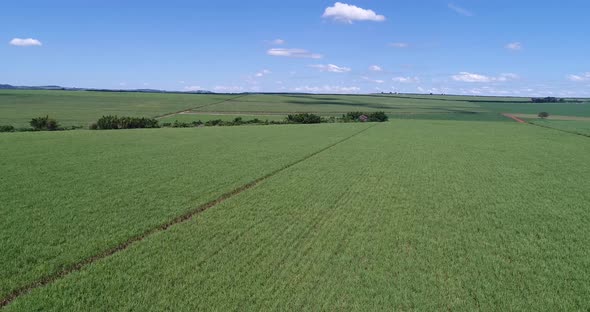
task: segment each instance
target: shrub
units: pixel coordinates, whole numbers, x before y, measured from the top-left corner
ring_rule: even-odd
[[[220,119],[216,119],[214,120],[210,120],[205,123],[205,126],[222,126],[226,124]]]
[[[15,131],[15,128],[11,125],[0,125],[0,132],[11,132]]]
[[[388,121],[388,116],[384,113],[386,112],[379,111],[381,112],[375,112],[368,114],[368,121],[371,122],[384,122]]]
[[[158,120],[152,118],[148,118],[140,117],[142,118],[134,117],[121,117],[109,115],[110,116],[104,116],[99,119],[96,124],[96,129],[108,130],[109,129],[126,129],[149,128],[159,128]]]
[[[287,118],[287,122],[291,123],[302,124],[313,124],[320,123],[322,122],[322,118],[318,115],[307,113],[301,113],[303,114],[298,114],[288,115]]]
[[[33,118],[30,123],[31,127],[35,130],[40,131],[51,131],[58,130],[59,126],[58,122],[54,119],[52,119],[47,116],[43,117],[41,117]]]
[[[117,116],[107,115],[109,116],[104,116],[100,118],[97,122],[97,128],[103,130],[114,129],[118,129],[119,127],[119,119]]]
[[[549,118],[549,113],[545,112],[541,112],[538,114],[538,118],[539,117],[543,119],[547,118],[548,116]]]

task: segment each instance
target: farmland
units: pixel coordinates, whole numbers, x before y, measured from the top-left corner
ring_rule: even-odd
[[[554,115],[590,117],[590,103],[533,104],[522,98],[388,95],[210,95],[5,91],[0,93],[0,124],[25,125],[30,118],[48,113],[64,123],[84,124],[106,114],[157,117],[163,122],[234,118],[279,118],[292,112],[312,112],[327,116],[354,111],[386,111],[391,122],[134,130],[0,133],[0,241],[0,299],[7,300],[6,311],[278,310],[587,310],[590,290],[590,213],[588,137],[571,133],[588,131],[586,120],[526,120],[546,127],[516,123],[501,113],[535,114],[545,110]]]

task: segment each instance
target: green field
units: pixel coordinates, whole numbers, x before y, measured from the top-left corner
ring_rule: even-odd
[[[282,120],[286,114],[307,112],[328,116],[339,116],[351,111],[383,111],[393,118],[400,119],[426,119],[479,120],[496,121],[502,119],[501,113],[512,113],[535,114],[542,111],[546,111],[553,115],[590,116],[590,102],[576,103],[534,104],[527,98],[487,97],[427,95],[318,95],[284,94],[218,95],[181,94],[135,93],[124,92],[9,91],[2,90],[0,94],[0,125],[11,125],[18,128],[27,126],[32,118],[47,115],[58,120],[62,126],[81,126],[86,128],[103,115],[111,115],[141,117],[157,117],[163,122],[172,122],[176,120],[187,122],[199,120],[204,121],[215,119],[230,120],[237,117],[248,119],[258,118],[262,120]],[[174,114],[186,111],[191,114]]]
[[[113,111],[96,103],[105,95],[122,115],[166,116],[160,120],[221,116],[275,116],[304,110],[326,115],[355,111],[385,110],[392,118],[386,123],[353,123],[101,131],[80,130],[55,132],[0,133],[0,242],[0,299],[6,311],[200,311],[204,310],[349,311],[398,310],[587,311],[590,307],[590,193],[589,138],[571,132],[590,131],[586,121],[530,120],[544,127],[517,123],[500,113],[532,114],[546,109],[553,115],[586,116],[590,104],[529,104],[526,99],[411,95],[346,96],[342,95],[214,95],[140,94],[153,104],[142,111],[132,99],[138,94],[66,92],[1,92],[0,97],[0,125],[11,120],[25,122],[32,109],[51,107],[73,123]],[[71,97],[79,97],[80,110],[63,109],[51,95],[75,103]],[[28,104],[12,106],[5,98],[31,96]],[[177,115],[181,110],[197,113]],[[84,94],[94,101],[85,103]]]
[[[217,114],[213,115],[204,113],[205,114],[194,113],[189,114],[177,114],[159,119],[161,123],[173,123],[176,121],[188,123],[195,121],[200,121],[204,122],[212,120],[232,121],[236,118],[240,117],[244,120],[248,120],[257,119],[264,121],[266,120],[271,121],[280,121],[284,120],[288,116],[279,114],[271,115],[249,114]]]

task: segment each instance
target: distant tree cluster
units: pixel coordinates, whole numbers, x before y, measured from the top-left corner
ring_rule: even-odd
[[[52,131],[59,130],[60,128],[58,122],[54,119],[48,117],[50,116],[43,116],[45,117],[41,117],[33,118],[30,122],[30,124],[33,129],[37,131]]]
[[[533,98],[530,100],[534,103],[554,103],[565,102],[565,99],[561,98],[551,97],[545,97],[543,98]]]
[[[342,121],[347,122],[353,122],[357,121],[364,122],[383,122],[388,121],[388,116],[384,113],[386,112],[379,111],[381,112],[373,112],[369,113],[363,112],[350,112],[342,116]]]
[[[159,121],[153,118],[135,117],[121,117],[110,115],[101,117],[98,121],[90,126],[90,129],[95,130],[103,130],[126,129],[151,128],[159,128],[158,122]]]

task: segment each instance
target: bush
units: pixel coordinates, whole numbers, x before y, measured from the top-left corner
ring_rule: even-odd
[[[15,128],[11,125],[0,125],[0,132],[11,132],[15,131]]]
[[[549,113],[545,112],[540,112],[538,115],[538,117],[542,118],[543,119],[544,119],[550,116]]]
[[[384,113],[386,112],[379,111],[381,112],[374,112],[367,115],[369,123],[370,122],[384,122],[388,121],[388,116]]]
[[[126,129],[149,128],[159,128],[158,120],[151,118],[125,117],[121,117],[109,115],[110,116],[104,116],[99,119],[96,124],[96,129],[106,130],[113,129]]]
[[[33,118],[30,123],[31,127],[35,130],[40,131],[54,131],[59,129],[59,125],[57,121],[54,119],[52,119],[47,116],[43,117],[41,117]]]
[[[291,123],[302,124],[314,124],[321,123],[323,119],[319,116],[314,114],[306,113],[301,113],[303,114],[299,114],[289,115],[287,117],[287,122]]]

